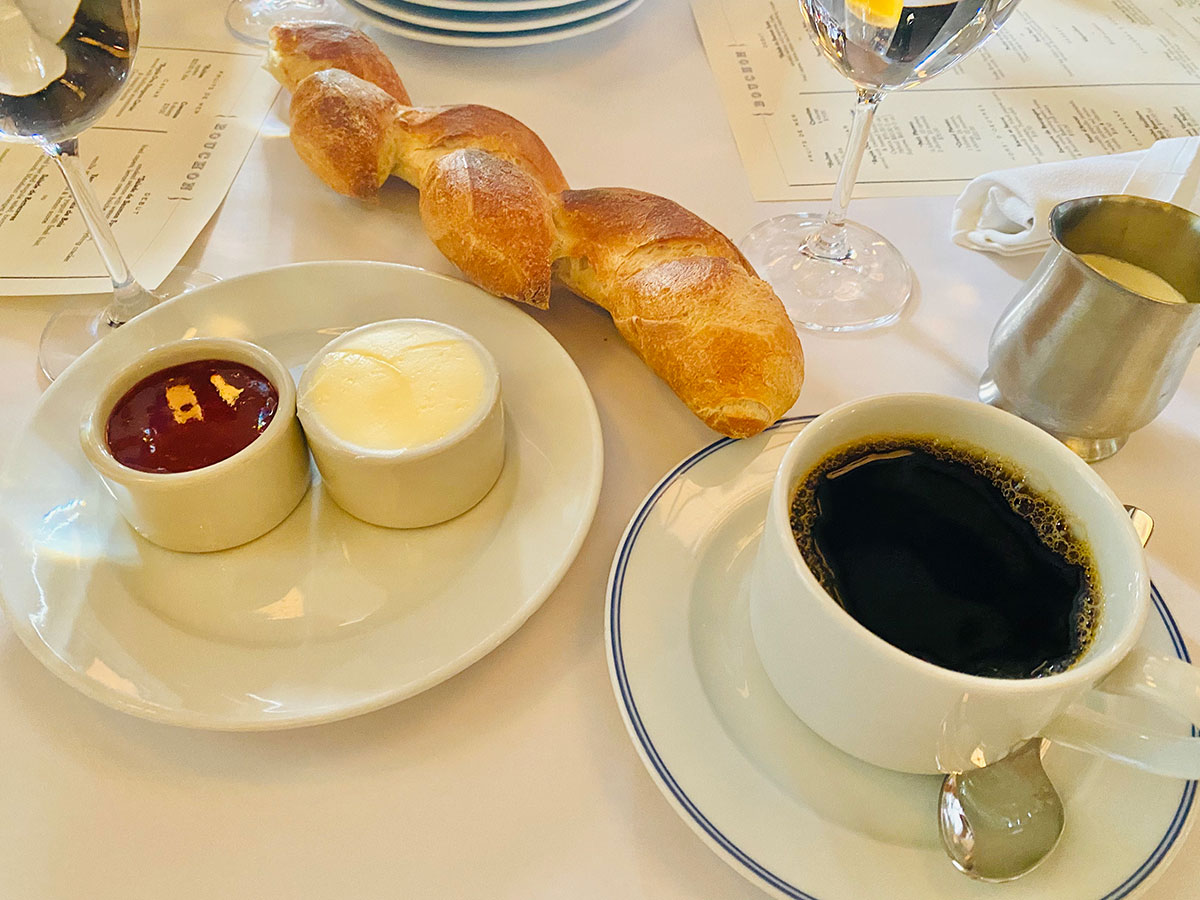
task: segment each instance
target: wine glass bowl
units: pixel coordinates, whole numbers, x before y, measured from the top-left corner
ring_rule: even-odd
[[[0,3],[0,138],[37,143],[60,168],[78,212],[113,282],[113,295],[104,309],[68,307],[52,315],[43,332],[39,347],[39,366],[50,381],[106,333],[158,302],[162,298],[139,285],[121,253],[104,209],[91,188],[91,179],[78,157],[78,136],[103,115],[117,97],[132,67],[140,32],[140,0],[88,0],[45,3],[34,0],[9,0]]]
[[[815,42],[826,58],[846,77],[862,88],[893,89],[908,87],[929,79],[956,64],[980,44],[1001,23],[997,21],[1001,8],[1000,0],[966,0],[907,6],[900,0],[828,0],[800,0],[800,9]],[[1007,3],[1002,6],[1006,16],[1016,4]]]
[[[2,50],[8,59],[0,65],[0,137],[51,145],[75,138],[103,115],[115,99],[129,74],[139,37],[139,22],[136,3],[84,1],[69,21],[35,4],[10,5],[0,13],[0,27],[8,33]],[[5,78],[11,68],[17,71]]]
[[[898,250],[883,235],[844,219],[876,109],[887,92],[919,84],[956,64],[985,41],[1009,16],[1019,0],[961,0],[910,6],[903,0],[799,0],[802,15],[817,49],[857,88],[857,102],[830,209],[823,215],[791,214],[772,218],[753,227],[739,245],[744,255],[773,287],[796,325],[814,330],[845,331],[878,327],[898,318],[912,294],[913,274]]]
[[[334,0],[231,0],[226,13],[226,25],[230,32],[239,39],[252,44],[264,44],[268,42],[270,28],[285,21],[324,21],[338,18],[342,10]]]

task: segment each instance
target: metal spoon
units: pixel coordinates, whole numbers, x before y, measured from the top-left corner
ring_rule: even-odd
[[[1056,846],[1064,826],[1065,816],[1062,801],[1041,765],[1042,738],[1035,738],[1025,742],[1001,761],[968,772],[946,775],[939,796],[939,828],[944,846],[953,864],[970,877],[989,882],[1008,881],[1024,875],[1044,859]]]
[[[1066,820],[1062,801],[1042,766],[1041,755],[1046,741],[1032,737],[998,762],[962,773],[951,773],[944,778],[938,804],[939,831],[946,851],[955,867],[970,877],[989,882],[1009,881],[1028,873],[1053,851],[1061,835]],[[1126,506],[1142,546],[1146,545],[1153,529],[1153,519],[1140,508]]]

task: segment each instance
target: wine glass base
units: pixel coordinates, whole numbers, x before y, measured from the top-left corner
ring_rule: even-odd
[[[847,253],[839,259],[821,257],[805,249],[806,242],[824,226],[824,216],[810,214],[790,214],[769,219],[753,227],[738,246],[762,278],[772,285],[794,324],[805,329],[836,332],[864,330],[888,324],[898,317],[912,295],[913,275],[906,261],[894,246],[875,231],[853,222],[845,222]]]
[[[171,299],[196,289],[218,283],[222,280],[219,276],[185,266],[176,266],[152,293],[160,302]]]
[[[54,381],[74,360],[102,338],[120,326],[109,319],[106,305],[97,308],[93,299],[87,306],[67,306],[54,313],[43,330],[39,346],[38,363],[42,372],[49,381]],[[194,289],[219,282],[220,277],[182,266],[175,268],[152,294],[160,302],[171,299]]]
[[[318,21],[340,20],[343,14],[340,6],[331,0],[233,0],[227,9],[226,24],[230,32],[239,39],[252,44],[267,44],[269,37],[270,27],[285,21]]]
[[[54,313],[43,330],[40,342],[38,358],[39,367],[48,380],[53,381],[79,356],[115,328],[109,321],[104,308],[86,307],[67,307]]]

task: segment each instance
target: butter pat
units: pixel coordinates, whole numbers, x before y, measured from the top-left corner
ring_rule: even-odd
[[[488,350],[475,338],[446,324],[418,319],[395,319],[364,326],[333,340],[308,363],[298,388],[298,413],[324,485],[335,502],[352,515],[375,525],[400,528],[423,527],[450,519],[472,508],[490,491],[500,475],[504,458],[504,420],[498,367]]]
[[[324,354],[299,401],[338,438],[361,447],[376,450],[397,450],[417,447],[438,441],[462,428],[480,409],[487,398],[488,374],[476,345],[456,330],[437,323],[407,319],[370,330]]]
[[[1130,291],[1161,302],[1172,303],[1187,303],[1187,298],[1160,276],[1153,272],[1144,268],[1120,259],[1097,253],[1086,253],[1079,256],[1080,260],[1100,274]]]

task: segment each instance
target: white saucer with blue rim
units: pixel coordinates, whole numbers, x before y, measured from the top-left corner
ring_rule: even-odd
[[[758,660],[750,632],[744,583],[759,539],[773,475],[786,447],[808,418],[783,420],[757,437],[743,441],[720,440],[680,463],[649,495],[631,521],[617,551],[608,591],[606,634],[611,680],[628,731],[647,769],[674,809],[720,857],[771,895],[796,900],[927,900],[931,898],[1029,900],[1118,900],[1140,891],[1169,857],[1190,825],[1196,783],[1162,778],[1053,745],[1043,761],[1067,808],[1067,825],[1058,849],[1037,870],[1017,882],[995,885],[971,881],[952,868],[939,844],[935,812],[940,777],[891,773],[846,756],[808,730],[776,694]],[[1158,654],[1188,659],[1181,636],[1161,596],[1154,590],[1154,609],[1141,643]],[[1159,729],[1188,728],[1166,717],[1147,723]]]

